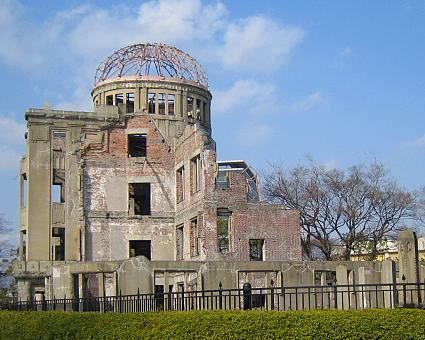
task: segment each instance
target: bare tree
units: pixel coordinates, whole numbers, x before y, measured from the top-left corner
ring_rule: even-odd
[[[299,166],[289,171],[277,166],[272,166],[271,170],[265,177],[264,191],[267,198],[281,203],[290,208],[300,210],[300,223],[302,231],[302,243],[305,259],[317,259],[317,249],[321,253],[320,257],[326,260],[332,260],[339,252],[339,257],[345,260],[349,260],[351,254],[361,246],[367,244],[370,250],[370,257],[375,259],[378,249],[379,242],[397,232],[402,221],[412,217],[414,199],[412,195],[398,186],[395,181],[389,178],[388,174],[381,164],[373,163],[368,167],[360,166],[354,166],[345,171],[324,168],[310,161],[309,166]],[[340,251],[336,252],[337,247]]]

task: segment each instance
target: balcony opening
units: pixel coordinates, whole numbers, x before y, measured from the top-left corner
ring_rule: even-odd
[[[124,103],[124,96],[121,92],[120,94],[116,94],[115,97],[115,105],[118,106],[119,106],[119,105]]]
[[[21,233],[21,260],[26,261],[27,255],[27,235],[26,230],[22,230]]]
[[[143,256],[147,258],[149,260],[151,260],[151,241],[149,240],[130,240],[129,243],[129,257]]]
[[[175,115],[175,95],[173,94],[168,94],[168,115]]]
[[[264,239],[250,239],[249,242],[249,257],[251,261],[263,261],[264,256],[263,251],[264,253]]]
[[[165,115],[166,101],[166,94],[162,93],[159,93],[158,96],[157,100],[158,102],[158,114],[163,115]]]
[[[216,183],[217,188],[223,189],[227,189],[230,187],[229,172],[227,171],[220,171],[219,169],[218,173]]]
[[[157,113],[156,112],[156,107],[155,98],[156,94],[154,93],[148,93],[148,113],[153,114]]]
[[[146,134],[128,134],[127,139],[128,137],[128,157],[146,157],[147,145],[147,141]]]
[[[129,208],[130,212],[134,215],[151,215],[151,199],[150,194],[151,192],[150,183],[129,183]]]
[[[193,117],[193,110],[194,98],[192,97],[187,97],[187,114],[189,117]]]
[[[134,111],[134,93],[127,93],[126,96],[126,113],[133,113]]]
[[[106,95],[106,105],[111,106],[113,106],[113,97],[112,95],[108,95],[107,97]]]

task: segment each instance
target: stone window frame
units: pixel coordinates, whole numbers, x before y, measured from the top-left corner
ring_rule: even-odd
[[[199,222],[198,217],[193,217],[195,218],[190,219],[189,223],[190,227],[190,256],[192,257],[196,257],[200,255],[200,247],[199,226]],[[196,228],[194,231],[194,226],[196,226]]]
[[[259,239],[249,239],[249,260],[252,261],[264,261],[265,259],[265,239]],[[261,243],[261,251],[256,254],[252,251],[254,250],[253,247],[254,247],[256,243]]]
[[[178,105],[176,105],[176,100],[178,92],[174,90],[158,89],[152,88],[148,88],[146,92],[146,97],[147,113],[151,115],[171,116],[175,116],[179,114]],[[169,104],[170,95],[174,96],[173,97],[173,113],[168,112],[170,107]],[[163,96],[164,113],[160,113],[160,105],[159,96]],[[155,98],[153,99],[154,109],[152,113],[150,102],[150,98]]]
[[[190,159],[190,171],[191,189],[191,193],[194,194],[200,191],[201,189],[202,169],[201,154],[199,153]]]
[[[217,211],[217,251],[220,253],[226,253],[231,252],[231,242],[232,226],[231,228],[232,222],[232,211],[226,208],[218,208]],[[220,218],[222,220],[226,220],[227,222],[227,237],[220,237],[221,232],[220,232],[219,228],[221,227],[219,222]],[[228,247],[222,246],[221,247],[220,243],[226,243],[226,242],[219,242],[223,240],[224,240],[227,239],[227,246]]]

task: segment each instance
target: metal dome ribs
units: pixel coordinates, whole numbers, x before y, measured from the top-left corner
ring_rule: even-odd
[[[117,78],[128,76],[147,76],[151,75],[163,77],[168,77],[189,80],[208,88],[208,80],[205,73],[199,63],[193,58],[179,49],[163,44],[135,44],[118,50],[102,62],[96,70],[95,81],[95,86],[108,79]]]

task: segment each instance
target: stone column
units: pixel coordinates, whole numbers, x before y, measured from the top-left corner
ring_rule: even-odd
[[[417,304],[421,303],[420,295],[416,294],[419,290],[419,277],[418,254],[418,245],[416,233],[409,229],[407,229],[400,232],[398,240],[399,253],[398,251],[399,259],[399,273],[398,282],[408,284],[403,287],[407,290],[406,301],[404,301],[404,292],[400,301],[405,302],[408,304]]]
[[[381,284],[383,284],[382,288],[384,291],[383,295],[384,299],[383,304],[385,308],[394,308],[397,302],[396,298],[398,294],[395,294],[396,274],[395,262],[391,260],[386,260],[382,262],[381,275]]]
[[[337,305],[338,309],[349,309],[349,301],[348,288],[346,287],[338,287],[336,291],[336,295]],[[342,265],[337,265],[336,269],[336,273],[337,285],[348,285],[348,274],[346,266]]]

